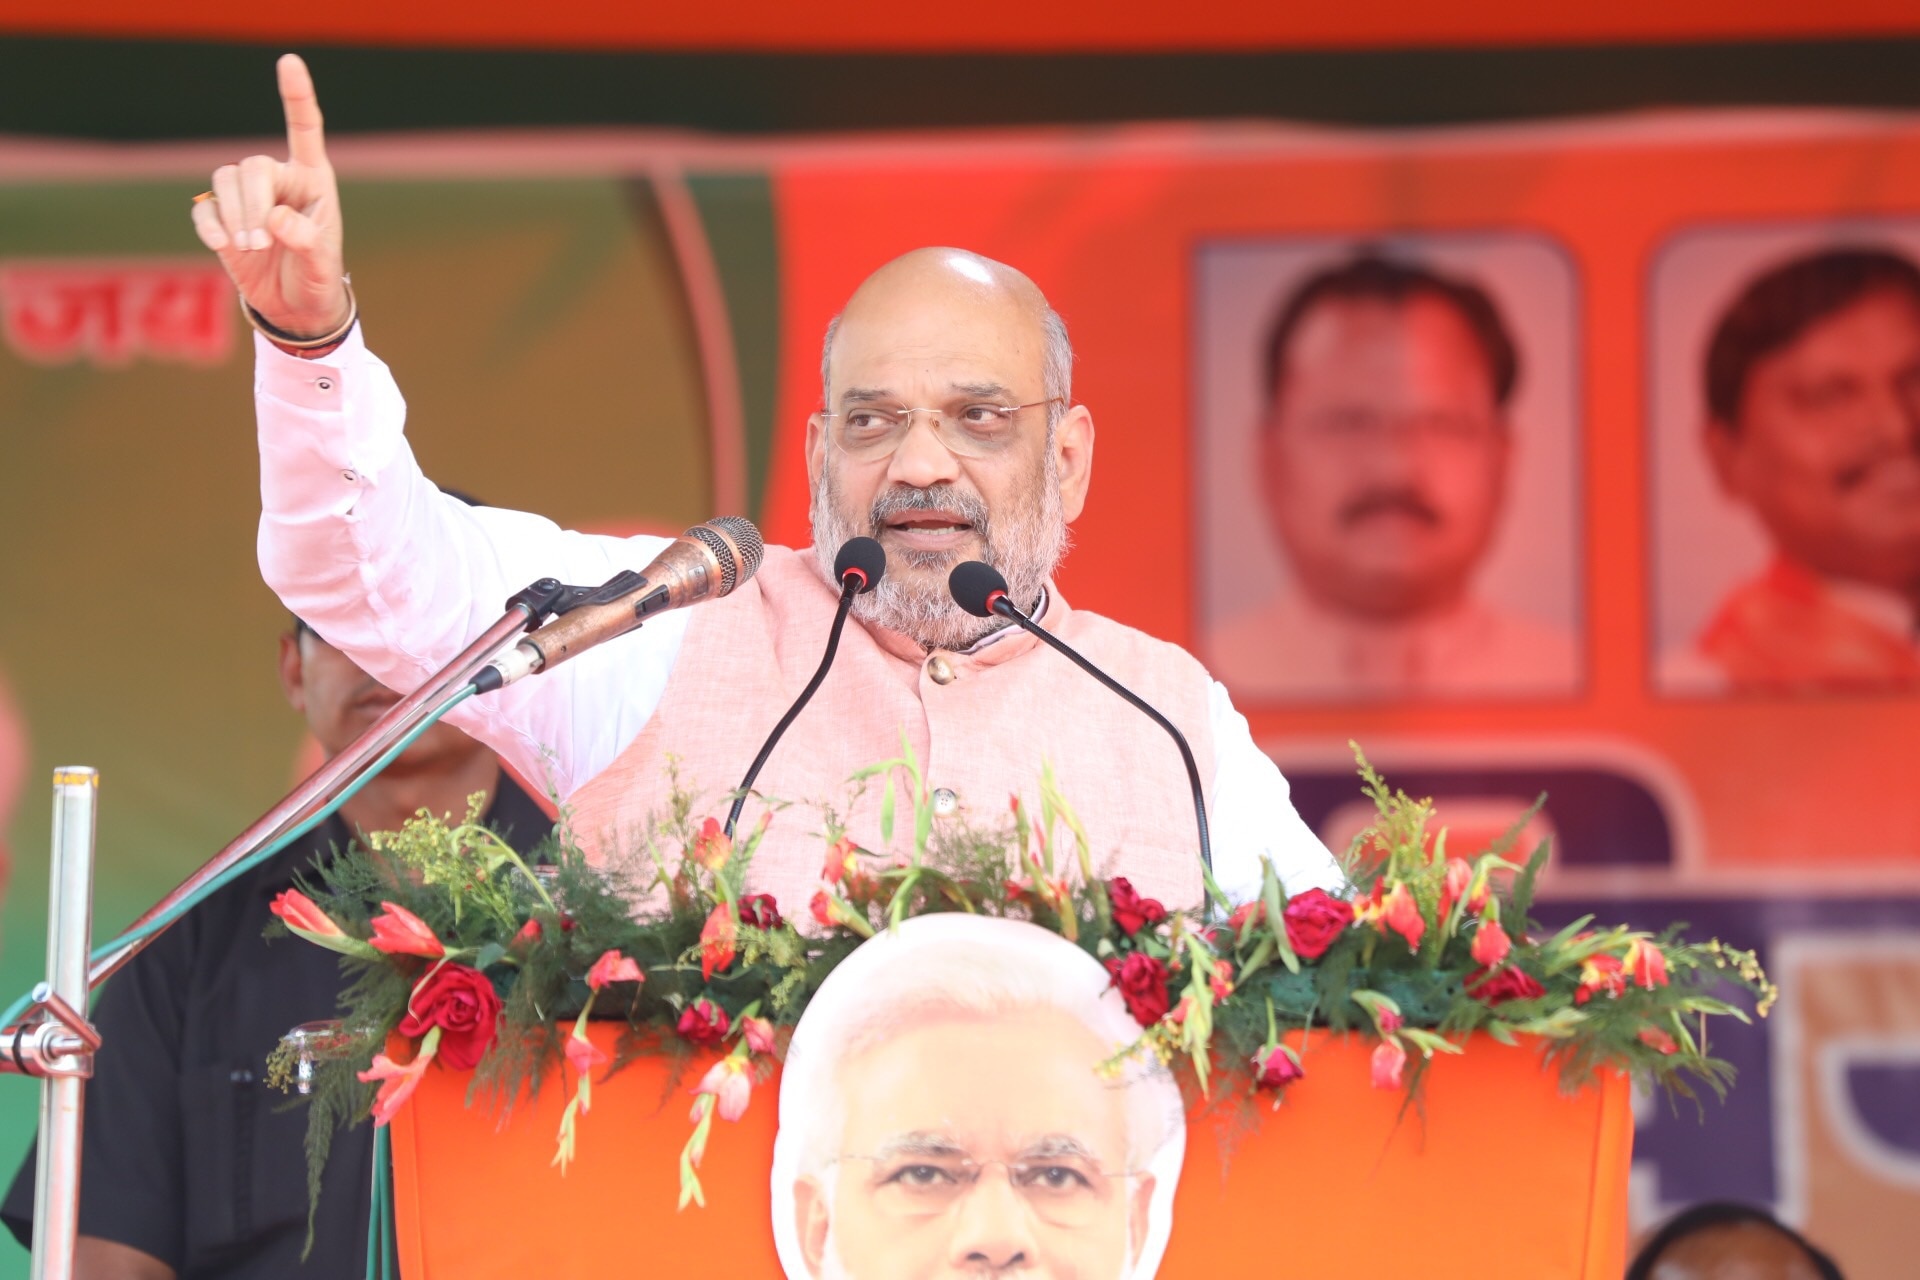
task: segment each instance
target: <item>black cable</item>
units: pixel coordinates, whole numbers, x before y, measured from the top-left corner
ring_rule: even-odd
[[[751,787],[778,742],[821,685],[833,662],[844,626],[855,596],[864,588],[865,579],[848,575],[843,577],[840,598],[823,657],[816,671],[799,696],[776,725],[743,778],[725,824],[724,833],[731,840]]]
[[[1184,736],[1167,717],[1017,608],[1008,597],[1002,595],[991,604],[993,611],[1008,618],[1046,643],[1153,720],[1172,737],[1179,749],[1190,783],[1200,850],[1204,865],[1211,876],[1213,867],[1204,793],[1196,761]]]

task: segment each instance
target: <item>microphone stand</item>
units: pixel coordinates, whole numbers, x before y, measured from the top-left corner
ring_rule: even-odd
[[[822,684],[833,662],[845,623],[855,597],[865,586],[863,579],[843,573],[841,594],[823,657],[814,674],[799,696],[777,723],[743,778],[726,820],[723,833],[731,840],[753,783],[779,741]]]
[[[0,1017],[0,1071],[41,1079],[41,1121],[34,1217],[32,1280],[71,1280],[77,1230],[84,1087],[103,1039],[85,1015],[89,991],[121,968],[188,909],[330,814],[356,786],[377,772],[418,733],[472,693],[476,675],[579,590],[547,577],[509,599],[505,613],[452,661],[388,710],[353,743],[337,754],[89,959],[92,880],[98,773],[87,767],[56,769],[48,945],[48,979]]]
[[[988,604],[992,611],[1012,621],[1047,644],[1154,721],[1171,736],[1178,747],[1188,776],[1193,800],[1200,852],[1207,874],[1211,876],[1213,867],[1204,793],[1196,761],[1184,736],[1162,713],[1113,678],[1019,609],[1004,592],[994,592]]]

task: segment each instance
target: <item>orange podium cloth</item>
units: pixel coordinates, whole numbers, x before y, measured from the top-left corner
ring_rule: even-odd
[[[1158,1274],[1164,1280],[1197,1280],[1233,1273],[1310,1276],[1417,1275],[1427,1280],[1522,1274],[1530,1280],[1615,1280],[1624,1270],[1632,1120],[1627,1079],[1612,1076],[1574,1096],[1563,1096],[1535,1047],[1508,1048],[1477,1036],[1464,1056],[1433,1061],[1419,1107],[1403,1109],[1404,1093],[1370,1086],[1370,1041],[1315,1033],[1303,1057],[1308,1077],[1291,1086],[1280,1109],[1230,1096],[1191,1114],[1170,1244]],[[570,1090],[554,1077],[536,1102],[517,1104],[504,1126],[483,1107],[464,1104],[469,1075],[433,1067],[392,1126],[398,1250],[403,1280],[484,1280],[488,1277],[649,1275],[780,1280],[769,1209],[777,1079],[760,1083],[741,1122],[716,1124],[701,1172],[707,1205],[676,1212],[679,1152],[690,1133],[691,1090],[711,1060],[702,1056],[677,1073],[664,1058],[638,1061],[593,1090],[593,1111],[580,1122],[577,1158],[566,1176],[550,1166],[560,1114]],[[610,1051],[620,1026],[593,1025],[595,1043]]]

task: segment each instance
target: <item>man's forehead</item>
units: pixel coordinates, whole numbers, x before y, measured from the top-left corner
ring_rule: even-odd
[[[1883,289],[1863,296],[1809,325],[1792,341],[1756,361],[1756,367],[1774,366],[1791,369],[1798,364],[1848,364],[1870,361],[1876,356],[1904,357],[1920,344],[1920,302],[1901,290]]]
[[[836,324],[827,356],[835,385],[846,381],[873,382],[857,371],[875,368],[974,367],[973,379],[983,374],[1002,380],[1030,372],[1017,366],[1029,363],[1037,374],[1045,345],[1046,298],[1027,277],[1010,267],[962,250],[925,248],[895,259],[870,276],[851,296]]]
[[[874,1154],[882,1158],[910,1157],[991,1159],[995,1158],[1036,1159],[1099,1158],[1098,1144],[1091,1135],[1056,1129],[1013,1135],[1005,1150],[985,1151],[977,1149],[977,1135],[969,1129],[923,1128],[900,1131],[882,1136],[875,1146]]]
[[[934,1017],[899,1030],[846,1059],[837,1082],[850,1131],[871,1142],[917,1131],[986,1136],[1002,1144],[1056,1131],[1076,1134],[1086,1141],[1103,1145],[1124,1127],[1124,1086],[1099,1074],[1098,1066],[1112,1051],[1078,1021],[1032,1010],[1003,1017]]]

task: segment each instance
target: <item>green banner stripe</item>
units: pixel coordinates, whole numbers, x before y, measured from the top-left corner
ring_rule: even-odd
[[[306,49],[335,131],[522,125],[654,125],[745,132],[1261,117],[1362,125],[1413,125],[1672,106],[1745,104],[1898,107],[1920,105],[1920,38],[1802,42],[1158,55],[814,55],[731,53],[626,53],[347,48]],[[41,38],[0,38],[0,132],[134,139],[278,133],[281,127],[272,66],[278,46]]]

